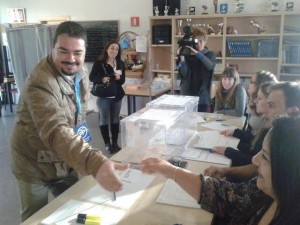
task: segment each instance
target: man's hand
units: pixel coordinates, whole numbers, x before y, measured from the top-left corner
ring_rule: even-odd
[[[95,178],[100,184],[103,188],[109,191],[113,192],[117,192],[121,190],[122,188],[122,184],[120,180],[117,176],[115,172],[117,170],[126,170],[128,167],[128,165],[125,165],[118,163],[113,162],[109,160],[105,162],[104,162],[100,168],[99,168]]]

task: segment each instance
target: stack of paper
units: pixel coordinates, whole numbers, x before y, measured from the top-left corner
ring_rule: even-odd
[[[193,143],[191,143],[194,148],[198,148],[207,150],[211,150],[213,147],[218,146],[223,146],[228,147],[237,148],[238,142],[239,144],[239,139],[233,137],[221,135],[218,131],[201,131],[203,132],[199,132],[192,138]]]
[[[237,148],[238,142],[239,144],[239,139],[233,137],[229,137],[222,135],[217,131],[201,131],[191,137],[186,146],[184,151],[181,155],[183,158],[192,160],[209,162],[227,165],[230,165],[231,160],[224,156],[210,151],[213,147],[218,146]]]
[[[76,218],[79,213],[83,213],[91,215],[97,215],[101,217],[101,225],[111,225],[116,224],[120,221],[127,211],[141,195],[153,180],[154,176],[143,174],[140,170],[130,169],[123,171],[119,171],[118,175],[123,183],[123,190],[116,193],[116,201],[112,201],[112,193],[105,190],[100,186],[96,185],[85,193],[80,199],[71,199],[56,210],[49,216],[42,221],[40,225],[66,225],[64,224],[76,225]]]

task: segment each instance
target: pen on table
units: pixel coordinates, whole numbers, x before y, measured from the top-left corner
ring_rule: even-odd
[[[230,125],[226,124],[221,124],[222,126],[226,126],[230,127]]]
[[[100,225],[101,223],[101,217],[97,215],[80,214],[78,214],[77,217],[76,223],[84,224],[89,225]]]
[[[112,195],[112,201],[116,201],[116,192],[113,192]]]

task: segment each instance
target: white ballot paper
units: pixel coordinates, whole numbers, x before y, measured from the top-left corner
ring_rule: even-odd
[[[139,170],[129,168],[128,170],[122,171],[118,171],[120,179],[123,183],[123,189],[119,192],[116,193],[116,201],[109,201],[105,203],[108,206],[125,210],[129,209],[133,204],[140,196],[143,192],[150,184],[153,180],[155,176],[144,174]],[[99,185],[93,186],[93,188],[86,192],[87,193],[81,197],[84,199],[90,201],[99,202],[103,202],[103,194],[100,193],[106,193],[105,196],[110,196],[113,194],[105,190]]]
[[[232,147],[232,148],[236,149],[239,142],[239,139],[233,137],[229,137],[222,135],[217,131],[201,131],[193,135],[190,139],[185,147],[185,151],[181,155],[182,158],[198,161],[202,161],[226,165],[230,165],[231,160],[224,156],[216,153],[210,152],[213,147],[218,146]]]
[[[125,214],[127,212],[124,210],[118,209],[95,203],[83,202],[85,201],[71,199],[52,213],[52,214],[43,220],[39,225],[79,225],[76,223],[77,215],[81,213],[93,215],[97,215],[101,217],[101,225],[114,225],[118,223]]]
[[[201,125],[201,126],[212,129],[213,130],[222,131],[227,130],[231,129],[229,130],[234,130],[238,128],[239,127],[237,127],[223,123],[212,121],[213,122],[209,122]]]
[[[232,161],[228,158],[226,156],[215,153],[213,153],[207,150],[195,149],[185,149],[185,151],[180,155],[182,158],[196,161],[200,161],[213,163],[226,165],[230,166],[231,162]]]
[[[101,218],[101,225],[112,225],[116,224],[120,221],[127,211],[141,195],[153,180],[155,177],[151,175],[142,174],[142,171],[130,168],[124,171],[117,171],[120,178],[123,183],[123,190],[116,193],[116,201],[112,201],[112,193],[107,191],[99,185],[97,184],[78,199],[72,199],[68,201],[56,210],[39,224],[44,225],[63,225],[67,224],[72,225],[76,225],[77,214],[82,213],[94,215],[99,215]]]
[[[238,138],[227,136],[222,135],[217,131],[201,131],[192,137],[191,141],[192,147],[197,148],[209,150],[216,146],[220,146],[231,147],[236,149],[240,140]]]
[[[194,198],[192,197],[186,192],[176,183],[172,180],[167,180],[161,192],[156,201],[156,202],[166,204],[180,206],[194,208],[200,208],[200,206]]]

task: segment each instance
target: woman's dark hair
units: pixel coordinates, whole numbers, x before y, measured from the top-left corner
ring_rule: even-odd
[[[269,82],[278,82],[278,81],[275,75],[269,71],[261,70],[256,73],[256,77],[255,84],[257,88],[258,91],[258,89],[262,83]]]
[[[113,44],[117,44],[119,48],[119,49],[118,53],[116,57],[116,63],[118,68],[121,64],[121,47],[119,43],[115,41],[110,41],[112,42],[107,43],[104,48],[102,54],[103,55],[99,55],[98,60],[102,61],[107,62],[109,57],[107,51],[109,47]]]
[[[256,115],[258,115],[256,112],[256,107],[254,103],[253,104],[254,99],[256,99],[259,87],[260,87],[260,85],[266,82],[274,82],[274,83],[278,82],[278,81],[275,75],[269,71],[263,70],[256,72],[255,77],[256,75],[256,78],[254,82],[253,82],[256,88],[256,91],[249,96],[249,104],[251,109],[254,110]]]
[[[277,202],[277,210],[275,216],[270,224],[274,225],[289,224],[300,224],[300,173],[300,140],[299,136],[300,130],[300,118],[285,117],[277,119],[273,123],[273,127],[270,132],[271,137],[270,140],[270,150],[272,181],[273,188],[276,202]]]
[[[73,21],[65,21],[67,22],[62,22],[57,28],[55,32],[55,35],[53,41],[53,45],[54,47],[56,43],[59,35],[66,34],[71,37],[74,37],[82,39],[86,42],[84,43],[87,44],[87,40],[86,33],[85,29],[78,23]]]

